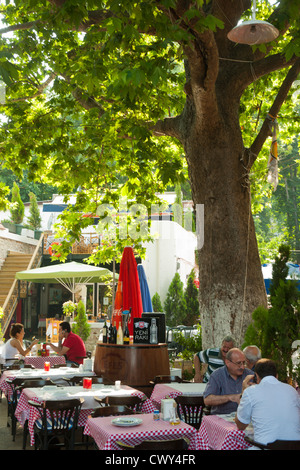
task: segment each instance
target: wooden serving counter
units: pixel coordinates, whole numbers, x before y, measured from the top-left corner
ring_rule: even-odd
[[[98,343],[96,349],[94,365],[94,371],[97,375],[102,376],[107,380],[113,382],[119,379],[122,383],[133,387],[144,392],[148,397],[151,392],[152,388],[149,382],[154,379],[156,375],[170,375],[168,350],[166,343],[154,344],[138,344],[122,345],[102,343]]]

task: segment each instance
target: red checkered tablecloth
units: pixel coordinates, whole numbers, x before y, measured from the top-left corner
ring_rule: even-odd
[[[22,426],[24,426],[25,421],[28,420],[28,428],[30,436],[30,444],[34,446],[34,421],[40,417],[38,410],[28,404],[28,400],[31,400],[41,404],[42,399],[37,396],[39,389],[24,389],[19,398],[17,407],[15,412],[15,416]],[[78,424],[80,427],[84,427],[92,411],[99,406],[96,401],[92,400],[89,396],[89,404],[90,408],[84,405],[80,412]],[[72,394],[72,389],[78,391],[80,388],[80,394],[76,393],[76,398],[80,397],[84,399],[85,397],[85,390],[80,387],[67,387],[62,389],[60,400],[64,399],[63,396],[63,390],[67,390],[65,399],[75,398],[67,394],[68,390]],[[122,396],[122,389],[125,390],[132,395],[144,398],[144,394],[137,390],[127,386],[123,386],[118,394]],[[148,398],[143,404],[142,413],[150,413],[154,410],[151,402]],[[57,399],[59,398],[51,397],[51,399]]]
[[[156,408],[156,409],[160,410],[161,402],[161,400],[165,398],[167,396],[171,398],[175,398],[177,396],[182,394],[182,393],[178,391],[173,389],[167,384],[156,384],[154,387],[150,398],[153,404]]]
[[[202,389],[203,385],[195,383],[186,384],[182,384],[156,384],[153,389],[150,399],[152,402],[154,407],[159,410],[161,405],[161,400],[166,398],[166,397],[170,398],[174,398],[180,395],[199,396],[203,394],[203,390]]]
[[[42,369],[44,368],[44,363],[46,362],[50,362],[50,367],[54,365],[66,364],[65,357],[63,356],[26,356],[24,359],[24,363],[27,365],[33,365],[35,368]]]
[[[130,427],[120,427],[112,424],[113,417],[88,418],[84,430],[84,434],[91,436],[94,440],[100,450],[120,450],[116,441],[121,441],[129,445],[136,445],[145,440],[162,440],[177,439],[183,437],[187,437],[190,441],[189,450],[200,450],[200,445],[198,431],[194,428],[181,421],[180,424],[172,425],[168,422],[163,420],[155,421],[152,414],[140,414],[135,417],[142,418],[142,424]]]
[[[228,421],[216,415],[203,416],[203,419],[199,430],[200,450],[239,450],[248,448],[249,444],[244,439],[245,432],[238,429],[235,423]]]

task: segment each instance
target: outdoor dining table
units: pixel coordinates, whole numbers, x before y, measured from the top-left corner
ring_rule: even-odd
[[[247,449],[250,445],[244,440],[245,431],[239,430],[234,421],[235,413],[227,415],[209,415],[203,416],[202,422],[199,430],[200,450],[238,450]],[[250,425],[247,429],[247,434],[250,435],[253,430]]]
[[[166,398],[166,397],[170,398],[174,398],[179,395],[202,396],[207,385],[203,383],[193,383],[195,382],[187,383],[182,383],[172,382],[172,384],[156,384],[151,394],[150,399],[155,407],[159,410],[161,405],[161,400]]]
[[[91,371],[82,372],[79,368],[67,367],[60,367],[58,368],[52,368],[48,371],[44,371],[44,369],[36,369],[22,368],[18,370],[7,370],[2,373],[0,380],[0,390],[5,394],[8,399],[10,398],[12,393],[12,389],[9,383],[7,383],[6,379],[23,378],[24,380],[33,379],[48,379],[48,378],[54,382],[67,383],[62,379],[74,376],[84,376],[88,377],[96,375]]]
[[[131,426],[119,426],[114,424],[114,416],[106,417],[88,418],[84,430],[84,434],[93,438],[99,450],[121,450],[116,442],[120,441],[128,445],[136,445],[145,440],[165,440],[178,439],[185,437],[190,441],[189,446],[189,450],[199,450],[199,437],[198,432],[195,428],[180,421],[180,423],[172,426],[169,421],[158,420],[154,420],[152,414],[138,414],[127,416],[127,418],[134,418],[140,420],[142,423]],[[126,418],[126,415],[121,417]]]
[[[33,365],[35,368],[42,369],[44,368],[44,364],[45,362],[49,362],[51,367],[55,365],[61,365],[66,364],[66,361],[64,356],[55,355],[51,355],[49,356],[26,356],[24,359],[24,364],[29,365]]]
[[[29,400],[39,403],[48,400],[66,400],[76,398],[83,398],[84,400],[79,417],[78,425],[81,427],[85,426],[88,417],[93,410],[101,406],[93,397],[103,398],[110,396],[137,396],[143,399],[145,397],[144,393],[128,386],[122,385],[120,389],[116,390],[114,386],[110,386],[99,384],[92,384],[92,389],[85,389],[82,385],[78,386],[48,386],[33,388],[27,388],[22,391],[16,408],[15,415],[20,424],[24,427],[26,421],[28,420],[28,429],[30,436],[30,444],[34,445],[34,423],[40,416],[37,409],[28,403]],[[149,412],[146,399],[142,411],[145,413]]]

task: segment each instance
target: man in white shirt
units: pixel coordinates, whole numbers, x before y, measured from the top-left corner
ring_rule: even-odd
[[[285,383],[278,381],[276,364],[272,361],[268,359],[261,359],[256,363],[255,370],[257,385],[253,385],[252,376],[247,376],[243,383],[243,393],[237,411],[235,421],[239,429],[243,430],[252,422],[254,433],[254,441],[264,444],[273,442],[278,439],[283,440],[300,440],[300,398],[298,392],[291,386]]]

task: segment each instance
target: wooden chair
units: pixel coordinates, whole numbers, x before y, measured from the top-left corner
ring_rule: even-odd
[[[79,376],[65,377],[63,377],[63,381],[64,380],[71,386],[78,385],[82,384],[83,380],[86,376],[81,376],[77,375]]]
[[[247,436],[244,437],[244,438],[246,442],[262,450],[300,450],[300,441],[298,440],[276,440],[273,442],[266,444],[262,444],[258,442],[254,441],[254,440]]]
[[[20,364],[11,364],[9,365],[3,364],[1,368],[2,371],[7,370],[20,370],[21,368]],[[8,359],[7,361],[9,361]]]
[[[122,405],[127,407],[135,411],[136,412],[141,412],[142,407],[145,400],[137,396],[107,396],[106,399],[106,404],[109,405]]]
[[[35,443],[35,449],[47,450],[53,446],[59,447],[64,446],[68,450],[74,450],[75,434],[77,428],[79,415],[84,399],[69,399],[71,400],[54,401],[52,400],[46,401],[40,404],[29,400],[28,403],[39,411],[40,417],[39,419],[35,421],[34,427]],[[63,442],[58,441],[63,437]]]
[[[19,390],[23,390],[25,388],[35,388],[47,386],[58,386],[57,384],[50,379],[44,379],[36,378],[26,379],[22,378],[23,382],[21,384],[18,388]]]
[[[12,392],[9,397],[8,395],[7,398],[7,427],[11,427],[11,432],[13,441],[15,441],[17,420],[15,416],[15,411],[17,406],[20,393],[18,389],[18,388],[22,383],[24,380],[24,378],[15,378],[9,379],[10,378],[6,379],[6,383],[11,387]]]
[[[120,449],[124,450],[153,451],[160,450],[171,451],[178,450],[176,451],[184,450],[188,449],[189,442],[185,437],[180,439],[164,440],[155,440],[151,441],[147,440],[140,443],[134,446],[126,444],[121,441],[117,441],[117,445],[118,445]]]
[[[112,416],[129,415],[136,414],[135,411],[123,405],[113,405],[109,406],[104,406],[96,409],[91,413],[91,417],[93,418],[102,417]],[[90,445],[93,444],[96,449],[98,448],[94,440],[93,439],[90,443],[89,435],[84,438],[86,439],[85,443],[86,449],[87,450]],[[93,398],[97,401],[100,401],[95,397]]]
[[[91,413],[91,418],[102,417],[112,416],[127,415],[136,414],[135,411],[123,405],[111,405],[103,407],[98,408]]]
[[[19,398],[22,391],[25,386],[22,385],[26,380],[23,378],[19,378],[18,377],[11,379],[6,379],[6,381],[10,386],[12,390],[11,396],[7,398],[8,412],[7,411],[8,416],[8,428],[11,425],[11,431],[12,435],[13,441],[15,441],[16,432],[17,420],[15,416],[16,406],[17,408]],[[45,385],[55,385],[55,383],[50,380],[35,379],[31,379],[31,387],[38,386],[36,387],[41,387]],[[11,424],[9,423],[9,419],[10,417]],[[29,386],[27,384],[27,389]]]
[[[37,388],[45,386],[57,386],[57,384],[53,382],[49,379],[43,379],[34,378],[30,379],[27,379],[23,381],[20,385],[16,387],[20,394],[23,389],[28,388]],[[28,431],[28,420],[26,419],[24,423],[23,430],[23,445],[22,450],[26,450]]]
[[[159,375],[154,378],[154,381],[150,381],[150,384],[154,385],[162,383],[170,383],[175,382],[180,383],[184,382],[183,379],[178,376],[168,375]]]
[[[199,430],[201,423],[203,415],[205,405],[203,396],[188,396],[180,395],[174,398],[177,404],[177,411],[178,415],[181,420]]]
[[[100,376],[93,376],[91,377],[92,381],[92,384],[98,384],[109,385],[113,385],[113,382],[109,381],[106,379]],[[81,386],[83,384],[83,380],[81,380],[80,383]]]

